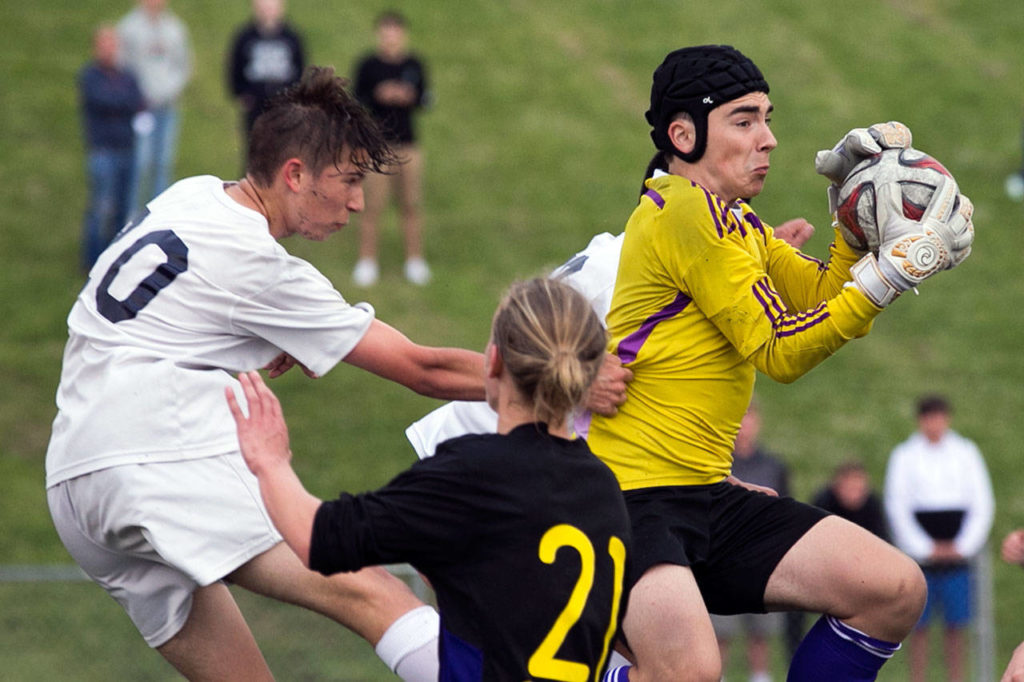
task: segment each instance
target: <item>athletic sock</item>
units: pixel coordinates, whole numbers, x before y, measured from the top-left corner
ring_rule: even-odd
[[[609,667],[601,679],[601,682],[628,682],[628,670],[632,667],[629,665],[623,665],[625,666]]]
[[[438,643],[440,628],[440,619],[436,611],[430,606],[421,606],[402,615],[388,628],[375,647],[375,651],[380,659],[405,682],[436,682],[439,675],[439,660]]]
[[[822,680],[833,682],[871,682],[875,680],[882,665],[900,648],[900,644],[875,639],[826,614],[820,618],[806,635],[795,652],[786,682],[818,682]]]

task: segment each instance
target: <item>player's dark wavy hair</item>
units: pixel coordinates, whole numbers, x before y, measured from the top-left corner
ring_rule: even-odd
[[[549,278],[537,278],[512,284],[495,313],[492,331],[492,340],[516,386],[533,405],[536,420],[552,426],[562,426],[573,409],[583,402],[604,358],[607,336],[605,329],[585,298],[566,284]]]
[[[249,136],[248,163],[247,172],[258,185],[269,186],[281,165],[290,158],[299,158],[317,175],[330,165],[338,166],[348,160],[363,172],[386,172],[388,167],[398,163],[397,157],[366,109],[346,89],[347,82],[335,74],[333,68],[312,66],[307,69],[300,80],[274,97],[256,120]]]

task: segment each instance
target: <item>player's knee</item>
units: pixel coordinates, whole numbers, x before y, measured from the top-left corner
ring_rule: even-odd
[[[630,675],[630,682],[657,682],[668,680],[683,682],[719,682],[722,677],[722,662],[716,645],[709,648],[694,647],[674,655],[657,655],[654,660],[640,660]]]
[[[879,592],[875,595],[879,614],[891,632],[890,638],[900,640],[909,633],[917,622],[924,608],[927,596],[927,588],[924,576],[917,563],[902,553],[894,552],[892,560],[888,561],[884,571],[880,571]]]

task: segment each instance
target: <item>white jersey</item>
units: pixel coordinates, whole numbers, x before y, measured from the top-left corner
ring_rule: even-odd
[[[621,248],[623,235],[614,236],[609,233],[601,233],[592,238],[588,246],[552,273],[550,277],[560,279],[581,293],[590,303],[602,322],[610,308]],[[438,444],[451,438],[471,433],[494,433],[497,428],[497,414],[484,402],[467,402],[458,401],[448,403],[429,413],[406,429],[406,435],[420,459],[432,456]],[[575,429],[578,435],[584,435],[589,416],[583,413],[575,421]]]
[[[975,443],[949,429],[937,443],[932,443],[919,431],[895,448],[890,456],[885,477],[884,504],[895,544],[915,560],[925,561],[932,552],[934,541],[920,522],[922,515],[939,512],[955,512],[964,515],[953,540],[957,553],[969,558],[977,554],[987,541],[994,515],[994,499],[989,475],[983,458]]]
[[[264,216],[235,202],[224,191],[224,181],[208,175],[181,180],[151,202],[145,217],[122,232],[98,259],[68,318],[69,335],[57,397],[58,410],[46,458],[47,487],[82,474],[122,464],[192,459],[238,451],[236,428],[224,398],[224,387],[238,383],[230,374],[261,368],[283,351],[319,375],[326,373],[358,344],[373,320],[372,308],[349,305],[320,272],[307,262],[289,255],[270,234]]]

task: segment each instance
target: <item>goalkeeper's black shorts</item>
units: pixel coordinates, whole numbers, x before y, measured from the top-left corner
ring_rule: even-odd
[[[631,584],[653,566],[664,563],[691,567],[709,612],[719,614],[764,613],[764,590],[772,573],[785,554],[810,528],[827,515],[823,510],[797,501],[790,497],[773,497],[724,482],[714,484],[658,487],[624,491],[632,526]]]

